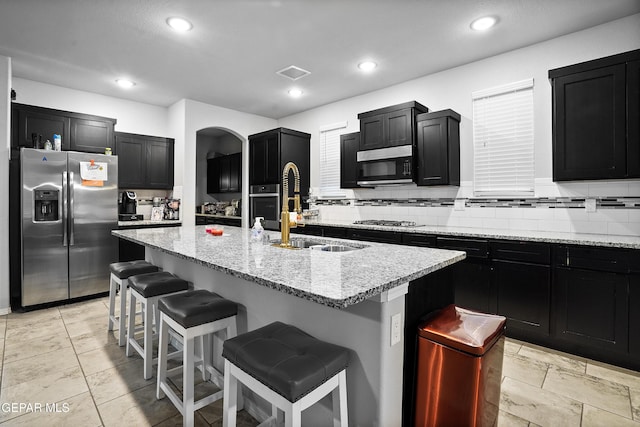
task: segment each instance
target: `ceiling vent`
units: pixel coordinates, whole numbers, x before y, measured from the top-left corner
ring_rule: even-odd
[[[275,73],[285,77],[286,77],[294,81],[299,79],[310,74],[310,72],[298,67],[292,65],[281,70]]]

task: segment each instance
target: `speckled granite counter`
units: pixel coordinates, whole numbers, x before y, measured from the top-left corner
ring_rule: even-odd
[[[518,230],[518,231],[490,229],[484,229],[478,230],[473,228],[459,227],[434,226],[396,227],[354,224],[351,222],[330,220],[328,221],[320,221],[308,222],[309,225],[325,226],[388,231],[397,231],[407,233],[429,234],[447,236],[474,237],[479,238],[513,240],[579,245],[610,247],[634,249],[640,249],[640,236],[604,235],[595,234]]]
[[[203,265],[207,267],[293,295],[335,308],[343,308],[357,303],[459,261],[465,257],[464,252],[340,240],[341,243],[363,248],[347,252],[329,252],[306,249],[290,250],[250,242],[250,230],[236,227],[225,227],[225,235],[218,237],[205,233],[205,226],[185,227],[176,228],[144,229],[112,231],[115,236]],[[304,237],[308,239],[326,242],[335,240],[312,237]],[[273,239],[279,238],[279,232],[265,232]]]
[[[136,221],[118,221],[118,226],[121,227],[133,228],[136,227],[172,227],[181,225],[181,220],[163,220],[159,221],[155,220],[138,220]]]

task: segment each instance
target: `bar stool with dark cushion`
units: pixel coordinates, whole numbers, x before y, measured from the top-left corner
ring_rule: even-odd
[[[161,298],[159,302],[160,318],[160,332],[158,354],[157,398],[161,399],[165,393],[183,416],[183,426],[190,426],[194,425],[194,415],[195,411],[222,398],[224,382],[222,374],[213,366],[212,343],[213,334],[225,331],[227,340],[237,335],[236,315],[238,310],[238,304],[207,290],[192,290],[183,293]],[[194,402],[194,369],[197,364],[194,353],[194,340],[203,337],[203,353],[200,361],[204,380],[210,379],[220,390]],[[169,328],[183,338],[183,365],[167,372],[168,338]],[[182,368],[183,386],[182,401],[167,383],[167,374]]]
[[[126,341],[126,310],[127,292],[129,281],[129,277],[139,274],[156,272],[160,269],[152,264],[144,260],[134,260],[136,261],[120,262],[110,264],[110,271],[109,312],[108,331],[112,331],[116,322],[119,324],[119,329],[118,342],[119,346],[124,346]],[[119,289],[120,295],[120,315],[115,317],[115,299]]]
[[[340,346],[321,341],[295,327],[278,321],[224,342],[223,353],[225,360],[225,375],[223,417],[223,426],[236,426],[236,397],[238,381],[272,404],[271,418],[265,422],[278,418],[278,408],[284,411],[286,426],[301,426],[301,412],[332,392],[334,418],[344,427],[348,426],[346,383],[346,370],[349,360],[349,350]]]
[[[154,325],[157,331],[159,317],[158,312],[158,301],[161,297],[187,291],[190,287],[188,282],[168,272],[164,271],[137,275],[129,278],[130,284],[131,300],[129,306],[129,322],[127,332],[126,356],[130,356],[132,348],[142,356],[144,363],[144,379],[152,378],[153,351]],[[136,302],[141,302],[143,317],[143,324],[139,329],[135,328]],[[135,335],[140,330],[144,331],[142,348],[137,341]]]

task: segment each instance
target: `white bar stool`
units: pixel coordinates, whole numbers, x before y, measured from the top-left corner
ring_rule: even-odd
[[[144,379],[152,378],[153,350],[154,326],[158,324],[158,300],[162,297],[187,291],[190,287],[188,282],[168,272],[156,272],[131,276],[129,285],[131,295],[129,307],[129,313],[126,346],[126,355],[131,356],[131,348],[143,357],[144,364]],[[139,328],[135,327],[136,309],[136,302],[141,302],[143,317],[143,325]],[[135,334],[143,329],[143,347],[136,341]]]
[[[126,341],[126,311],[127,293],[129,277],[139,274],[151,273],[159,271],[158,267],[144,260],[134,260],[136,261],[120,262],[110,264],[110,271],[109,312],[108,331],[112,331],[116,322],[119,326],[118,341],[119,346],[124,346]],[[115,300],[119,289],[120,295],[120,315],[115,317]]]
[[[222,398],[224,382],[222,374],[213,367],[211,350],[214,333],[225,331],[227,339],[237,336],[236,316],[238,309],[238,304],[205,290],[192,290],[187,292],[161,298],[159,302],[160,318],[160,332],[158,354],[157,399],[162,399],[164,392],[183,416],[183,426],[190,426],[194,424],[195,411]],[[201,359],[203,379],[207,380],[209,376],[212,382],[222,389],[195,402],[194,381],[194,369],[197,364],[194,352],[194,341],[203,336],[203,355]],[[183,365],[167,371],[168,339],[169,329],[183,338]],[[183,391],[181,400],[167,383],[167,374],[181,369],[183,378]]]
[[[292,326],[279,322],[275,322],[224,342],[223,347],[223,356],[225,360],[223,422],[224,427],[235,426],[236,422],[238,381],[272,404],[272,416],[261,424],[262,425],[278,420],[278,408],[284,412],[286,427],[301,427],[301,412],[331,393],[333,404],[333,426],[348,427],[348,419],[346,379],[346,370],[351,350],[319,340]]]

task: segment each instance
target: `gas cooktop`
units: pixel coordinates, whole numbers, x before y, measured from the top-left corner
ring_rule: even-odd
[[[392,227],[414,227],[419,226],[415,222],[411,221],[387,220],[377,220],[373,219],[371,220],[359,220],[354,222],[354,224],[367,225],[387,226]]]

